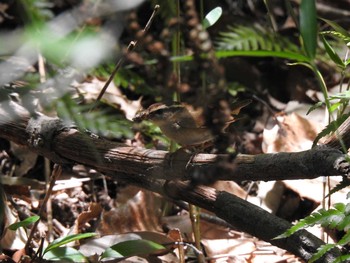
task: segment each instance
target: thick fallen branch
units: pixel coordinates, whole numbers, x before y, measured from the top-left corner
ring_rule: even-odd
[[[183,200],[212,212],[239,230],[284,249],[308,261],[311,257],[324,242],[319,239],[305,230],[299,231],[287,238],[274,240],[273,238],[284,232],[292,226],[289,222],[274,215],[236,196],[223,191],[218,191],[213,188],[205,186],[194,185],[188,182],[172,181],[167,181],[160,179],[151,179],[144,177],[131,177],[125,174],[125,178],[127,182],[140,187],[160,194],[176,200]],[[334,249],[315,262],[329,263],[334,262],[335,258],[340,255],[339,249]]]
[[[123,144],[109,141],[87,133],[83,133],[74,128],[68,126],[58,119],[45,116],[38,116],[31,118],[25,109],[11,102],[7,107],[0,107],[0,136],[21,145],[25,145],[35,152],[48,158],[57,164],[77,163],[84,164],[104,173],[119,172],[137,176],[141,174],[145,176],[170,180],[179,179],[186,180],[196,178],[211,178],[217,180],[231,180],[235,181],[250,180],[261,180],[265,181],[291,179],[309,179],[321,176],[346,175],[350,172],[350,167],[345,155],[339,150],[323,146],[307,151],[292,153],[283,153],[254,155],[239,155],[229,161],[230,155],[198,154],[194,156],[183,151],[172,154],[166,151],[151,150],[127,146]]]
[[[264,180],[313,178],[324,175],[348,174],[349,166],[345,160],[345,156],[339,150],[326,147],[321,147],[308,151],[297,153],[283,153],[252,156],[246,155],[239,155],[231,162],[224,162],[231,157],[223,155],[199,154],[193,158],[188,154],[181,152],[171,156],[168,152],[133,148],[119,143],[107,141],[94,135],[81,132],[64,124],[60,120],[43,116],[35,116],[31,118],[28,112],[24,108],[12,103],[0,105],[0,136],[21,145],[25,145],[35,152],[42,155],[59,164],[71,164],[78,163],[87,165],[110,176],[178,200],[184,200],[209,210],[239,229],[287,250],[307,260],[323,242],[317,238],[305,231],[298,232],[289,238],[280,240],[272,240],[272,238],[283,232],[291,226],[288,222],[277,217],[248,202],[226,192],[219,192],[212,188],[195,185],[178,181],[167,181],[155,178],[174,179],[188,179],[199,174],[207,176],[213,176],[217,179],[244,180]],[[339,251],[334,250],[325,255],[319,262],[333,262]]]

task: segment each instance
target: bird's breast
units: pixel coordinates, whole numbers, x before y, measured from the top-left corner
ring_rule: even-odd
[[[160,126],[160,128],[165,136],[166,136],[179,144],[183,146],[188,146],[202,144],[206,142],[211,141],[213,138],[211,131],[209,129],[199,128],[191,128],[183,127],[177,123],[173,123],[172,125]]]

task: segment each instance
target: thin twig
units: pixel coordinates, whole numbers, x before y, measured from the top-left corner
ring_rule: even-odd
[[[51,179],[50,184],[43,201],[39,210],[38,215],[42,218],[43,213],[46,207],[46,204],[49,199],[50,195],[51,197],[52,190],[54,186],[57,179],[58,179],[62,172],[62,166],[55,164],[53,169]],[[29,236],[25,246],[25,250],[28,255],[28,249],[35,232],[40,221],[41,220],[39,220],[35,222],[32,228]]]
[[[118,71],[125,60],[127,54],[133,50],[136,46],[138,42],[145,34],[149,29],[154,19],[154,18],[160,7],[159,5],[155,5],[154,9],[146,25],[142,31],[142,33],[138,39],[130,42],[127,48],[127,49],[126,53],[124,53],[117,63],[110,76],[107,81],[103,87],[96,100],[92,107],[91,106],[90,112],[97,106],[98,102],[99,102],[106,91],[110,83],[111,83],[115,76]]]

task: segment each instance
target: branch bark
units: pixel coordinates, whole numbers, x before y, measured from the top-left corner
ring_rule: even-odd
[[[325,146],[317,147],[311,150],[301,152],[252,155],[244,155],[240,154],[233,158],[227,155],[203,154],[192,155],[183,151],[170,154],[166,151],[153,150],[131,147],[124,144],[109,141],[92,134],[82,133],[71,125],[65,124],[60,120],[42,115],[31,117],[23,107],[13,103],[0,107],[0,136],[21,145],[27,146],[33,151],[48,158],[57,164],[67,164],[78,163],[86,165],[104,173],[119,172],[137,176],[141,174],[148,177],[171,180],[177,179],[186,180],[197,178],[211,178],[215,180],[231,180],[235,181],[250,180],[261,180],[266,181],[292,179],[310,179],[322,176],[349,175],[350,167],[345,155],[339,150]]]
[[[287,250],[307,260],[316,250],[324,242],[305,231],[298,232],[287,239],[273,240],[271,239],[289,228],[291,224],[229,193],[217,191],[213,188],[195,185],[191,183],[180,182],[179,179],[190,179],[201,174],[214,177],[221,180],[272,180],[314,178],[318,176],[345,175],[349,173],[349,165],[344,154],[338,149],[333,149],[326,146],[307,151],[296,153],[284,153],[257,155],[258,156],[239,155],[229,163],[230,156],[225,155],[199,154],[194,157],[183,152],[179,152],[172,155],[165,151],[140,149],[109,141],[87,133],[82,133],[71,125],[67,125],[57,118],[51,118],[38,114],[32,117],[23,107],[13,103],[1,103],[0,108],[0,136],[21,145],[25,145],[33,151],[59,164],[71,164],[78,163],[87,165],[110,176],[178,200],[184,200],[209,210],[239,229],[250,234]],[[331,262],[340,254],[339,250],[333,250],[325,255],[319,262]],[[348,127],[341,130],[342,135],[348,132]]]

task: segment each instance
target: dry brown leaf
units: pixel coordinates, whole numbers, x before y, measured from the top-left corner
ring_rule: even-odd
[[[102,235],[131,232],[138,231],[161,231],[160,222],[160,205],[161,203],[159,197],[152,193],[147,191],[139,191],[135,196],[123,204],[118,207],[111,210],[103,213],[102,219],[98,228],[99,233]]]
[[[113,82],[111,82],[107,90],[102,97],[102,101],[124,111],[127,119],[132,120],[135,116],[136,112],[141,108],[140,100],[131,101],[121,92],[119,88],[115,86]],[[91,100],[95,101],[103,87],[105,83],[94,77],[88,82],[81,83],[75,85],[78,90],[84,97],[87,101],[91,101]]]
[[[78,229],[79,229],[85,225],[85,224],[91,220],[99,218],[103,210],[100,204],[96,203],[90,203],[90,205],[88,209],[88,211],[85,211],[80,214],[76,220],[75,225],[77,225]]]
[[[280,124],[276,124],[273,128],[269,130],[265,129],[263,133],[263,143],[262,148],[264,153],[287,152],[295,152],[310,149],[312,145],[313,141],[316,137],[320,130],[319,125],[302,117],[299,114],[293,113],[292,114],[279,116],[277,118]]]

